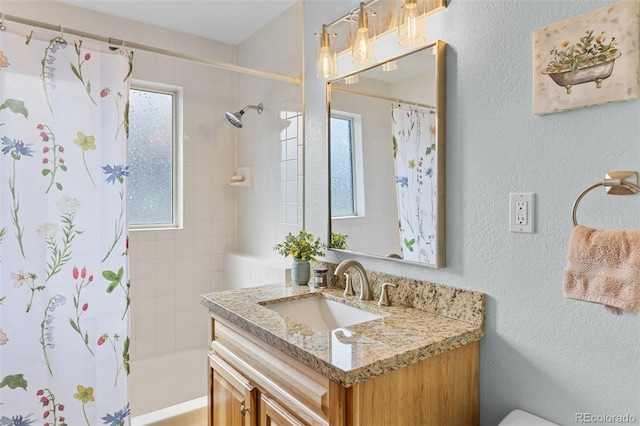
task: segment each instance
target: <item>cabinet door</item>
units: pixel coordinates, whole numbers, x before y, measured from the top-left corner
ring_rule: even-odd
[[[306,426],[307,424],[299,420],[277,403],[268,397],[261,394],[260,397],[260,426]]]
[[[235,370],[215,355],[209,355],[212,379],[211,412],[211,426],[257,426],[257,389],[251,385],[248,381]]]

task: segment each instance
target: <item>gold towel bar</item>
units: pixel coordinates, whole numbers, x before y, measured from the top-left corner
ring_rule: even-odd
[[[576,215],[578,204],[589,191],[600,186],[604,186],[608,194],[617,195],[631,195],[640,192],[640,187],[638,184],[638,172],[628,171],[618,171],[607,173],[604,180],[590,186],[581,192],[574,203],[572,213],[574,227],[578,225]],[[626,179],[635,176],[636,183],[630,182]]]

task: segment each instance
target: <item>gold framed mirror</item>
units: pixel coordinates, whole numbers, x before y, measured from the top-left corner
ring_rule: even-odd
[[[327,82],[327,115],[329,163],[329,249],[337,250],[407,262],[411,262],[434,268],[445,267],[445,102],[446,42],[437,41],[359,71]]]

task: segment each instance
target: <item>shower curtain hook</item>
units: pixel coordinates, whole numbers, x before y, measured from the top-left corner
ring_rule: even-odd
[[[64,42],[64,29],[60,24],[59,28],[60,32],[60,41],[63,42]]]
[[[123,38],[120,51],[121,56],[122,55],[126,54],[125,53],[125,41]]]
[[[4,23],[5,19],[4,18],[4,12],[0,12],[0,31],[5,31],[6,29],[6,27]]]

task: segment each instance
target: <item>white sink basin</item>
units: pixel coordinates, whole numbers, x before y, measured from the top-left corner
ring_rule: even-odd
[[[382,316],[339,302],[320,296],[309,297],[270,304],[265,304],[263,306],[289,318],[304,324],[313,329],[319,331],[328,331],[381,318]]]

